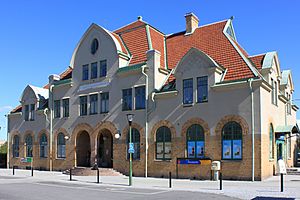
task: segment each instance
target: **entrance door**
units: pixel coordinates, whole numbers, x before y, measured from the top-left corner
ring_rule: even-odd
[[[91,151],[90,140],[89,134],[85,131],[82,132],[78,134],[80,135],[77,136],[76,145],[76,150],[77,166],[84,167],[88,167],[92,166],[90,164]]]
[[[108,168],[112,168],[113,166],[113,139],[111,133],[107,130],[100,133],[98,140],[98,165],[99,167]]]
[[[285,150],[284,145],[284,141],[278,140],[276,142],[277,156],[277,160],[281,159],[285,160],[285,157],[284,148]]]

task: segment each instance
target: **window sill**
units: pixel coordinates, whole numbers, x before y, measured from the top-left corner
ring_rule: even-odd
[[[65,158],[57,158],[54,160],[59,160],[63,161],[67,159]]]
[[[244,160],[240,159],[222,159],[221,162],[226,162],[224,163],[229,162],[240,162]]]
[[[166,160],[154,159],[154,162],[172,162],[172,159],[167,160],[165,159]]]
[[[197,102],[197,104],[209,103],[207,102],[209,101],[203,101],[201,102]]]
[[[191,107],[195,104],[192,103],[190,104],[182,104],[184,108],[185,107]]]
[[[100,112],[100,114],[108,114],[110,112]]]
[[[90,113],[90,115],[97,115],[99,113]]]
[[[135,108],[136,111],[143,110],[145,110],[145,108]]]

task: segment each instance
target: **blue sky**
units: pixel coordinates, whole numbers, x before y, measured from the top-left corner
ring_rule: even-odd
[[[148,22],[165,33],[172,33],[181,31],[185,29],[185,22],[184,15],[188,12],[193,12],[200,18],[200,25],[206,24],[229,18],[234,15],[234,27],[238,41],[250,55],[258,54],[276,50],[279,55],[281,69],[292,69],[295,87],[294,99],[300,99],[300,65],[297,61],[300,54],[299,48],[300,44],[300,11],[300,1],[264,0],[241,1],[205,0],[163,1],[159,0],[119,1],[87,1],[72,1],[62,0],[40,1],[36,0],[18,1],[0,1],[0,66],[1,70],[0,89],[1,94],[0,103],[0,139],[6,139],[6,119],[4,115],[12,108],[18,105],[20,96],[27,84],[42,86],[47,82],[49,74],[62,72],[69,64],[73,50],[82,35],[91,23],[96,23],[110,30],[114,30],[135,20],[139,15],[143,16],[143,20]],[[296,103],[300,106],[300,100]]]

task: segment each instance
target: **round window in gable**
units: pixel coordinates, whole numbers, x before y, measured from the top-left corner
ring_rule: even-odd
[[[95,39],[97,38],[93,39],[91,46],[91,53],[94,54],[97,52],[99,45],[99,43],[97,39]]]

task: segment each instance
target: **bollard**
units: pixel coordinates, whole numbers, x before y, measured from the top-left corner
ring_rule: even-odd
[[[97,183],[99,184],[100,183],[99,174],[99,169],[97,167]]]
[[[220,190],[222,190],[223,189],[222,184],[222,175],[221,171],[219,176],[220,182]]]
[[[33,178],[33,167],[31,167],[31,175]]]
[[[70,169],[70,181],[72,181],[72,169]]]
[[[170,171],[169,174],[169,188],[172,188],[172,175]]]
[[[283,192],[283,173],[281,173],[281,192]]]
[[[11,167],[13,168],[13,175],[15,175],[15,166]]]

